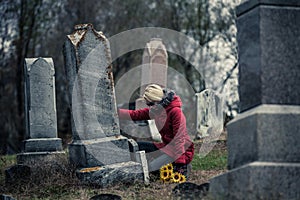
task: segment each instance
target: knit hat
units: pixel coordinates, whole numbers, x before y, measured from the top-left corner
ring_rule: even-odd
[[[145,88],[144,96],[143,94],[143,96],[146,101],[153,102],[157,102],[161,101],[164,96],[163,90],[159,85],[155,84],[151,84],[149,85]]]

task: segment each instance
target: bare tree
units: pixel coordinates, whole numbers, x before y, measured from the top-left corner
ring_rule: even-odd
[[[23,64],[25,57],[52,57],[55,64],[56,78],[58,125],[59,136],[63,137],[70,132],[69,122],[68,99],[66,92],[66,83],[62,51],[62,47],[67,35],[73,31],[74,25],[81,23],[93,23],[96,30],[102,30],[107,38],[123,31],[140,27],[162,27],[172,29],[183,33],[195,39],[198,43],[197,47],[190,48],[190,58],[186,60],[179,56],[170,54],[169,59],[170,66],[183,73],[197,93],[207,87],[213,87],[218,90],[227,90],[227,85],[235,83],[235,75],[237,71],[235,66],[237,56],[236,51],[234,23],[235,18],[234,7],[239,0],[232,1],[220,0],[150,0],[146,2],[138,0],[114,0],[108,1],[100,0],[18,0],[14,1],[2,0],[0,6],[1,15],[0,44],[0,103],[1,111],[0,118],[1,122],[0,153],[6,153],[6,141],[22,141],[24,132],[23,89]],[[114,75],[116,79],[133,67],[141,64],[142,51],[138,50],[129,53],[117,59],[114,64]],[[11,142],[10,146],[15,150],[19,150],[18,145]],[[234,102],[228,102],[229,107]],[[217,78],[216,82],[210,77]],[[228,49],[225,54],[225,45]],[[231,63],[226,60],[235,61]],[[223,65],[217,64],[223,62]]]

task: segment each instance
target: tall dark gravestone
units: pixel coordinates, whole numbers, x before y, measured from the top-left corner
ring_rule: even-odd
[[[228,124],[228,167],[230,171],[211,180],[210,192],[214,199],[300,199],[300,155],[299,151],[300,147],[299,139],[300,131],[300,29],[300,1],[268,0],[249,0],[237,7],[237,18],[239,57],[239,79],[240,113],[235,119]]]
[[[142,164],[131,161],[131,156],[129,150],[128,139],[120,134],[119,122],[117,112],[111,61],[111,57],[109,43],[105,36],[100,32],[96,31],[91,24],[82,24],[75,26],[75,32],[68,36],[64,46],[65,67],[68,81],[71,113],[73,141],[69,146],[69,151],[70,161],[79,168],[86,168],[79,171],[79,177],[84,181],[100,185],[105,186],[116,181],[132,181],[143,176]]]

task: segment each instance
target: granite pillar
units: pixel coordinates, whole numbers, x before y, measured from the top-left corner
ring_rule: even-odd
[[[299,181],[300,171],[300,144],[298,140],[300,132],[300,62],[299,58],[300,52],[300,1],[268,0],[249,0],[237,7],[237,19],[239,54],[239,76],[240,114],[228,124],[228,166],[230,171],[211,180],[210,192],[214,199],[300,199]]]

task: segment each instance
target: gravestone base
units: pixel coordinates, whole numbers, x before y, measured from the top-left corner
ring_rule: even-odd
[[[300,126],[299,122],[300,118],[300,106],[268,104],[264,104],[255,107],[240,114],[228,124],[228,138],[227,142],[229,155],[228,156],[228,164],[229,172],[214,178],[210,181],[210,195],[215,199],[300,199],[300,191],[297,186],[300,184],[299,173],[300,175],[299,151],[300,145],[298,141]]]
[[[65,152],[63,151],[49,152],[51,151],[47,151],[43,152],[25,152],[18,154],[17,155],[17,163],[19,164],[32,165],[46,163],[59,163],[60,160],[65,158],[66,156]]]
[[[248,164],[247,164],[216,177],[210,180],[210,186],[209,195],[214,199],[250,199],[248,200],[257,199],[300,199],[300,192],[299,187],[300,181],[299,177],[300,171],[300,163],[290,163],[268,162],[253,162]]]
[[[125,162],[108,165],[92,168],[86,168],[78,169],[76,172],[77,177],[82,181],[82,183],[90,185],[96,185],[101,187],[105,187],[116,184],[121,183],[129,183],[131,184],[137,182],[145,182],[144,177],[143,168],[142,164],[136,162],[130,161],[129,162]],[[94,172],[94,169],[98,169],[96,170]]]
[[[110,164],[130,161],[131,159],[129,151],[129,146],[127,138],[122,136],[114,136],[112,137],[106,137],[97,139],[87,140],[76,140],[72,142],[69,146],[69,151],[70,163],[78,167],[89,167],[109,165]],[[107,154],[111,154],[108,158]]]
[[[257,161],[278,162],[300,162],[299,151],[300,147],[300,143],[298,142],[300,130],[300,106],[263,104],[240,114],[227,125],[228,135],[227,143],[229,152],[228,159],[228,168],[232,169],[248,163]]]
[[[33,138],[35,139],[30,139],[23,141],[24,149],[25,152],[48,152],[57,151],[61,151],[63,150],[62,145],[62,140],[59,138]]]

